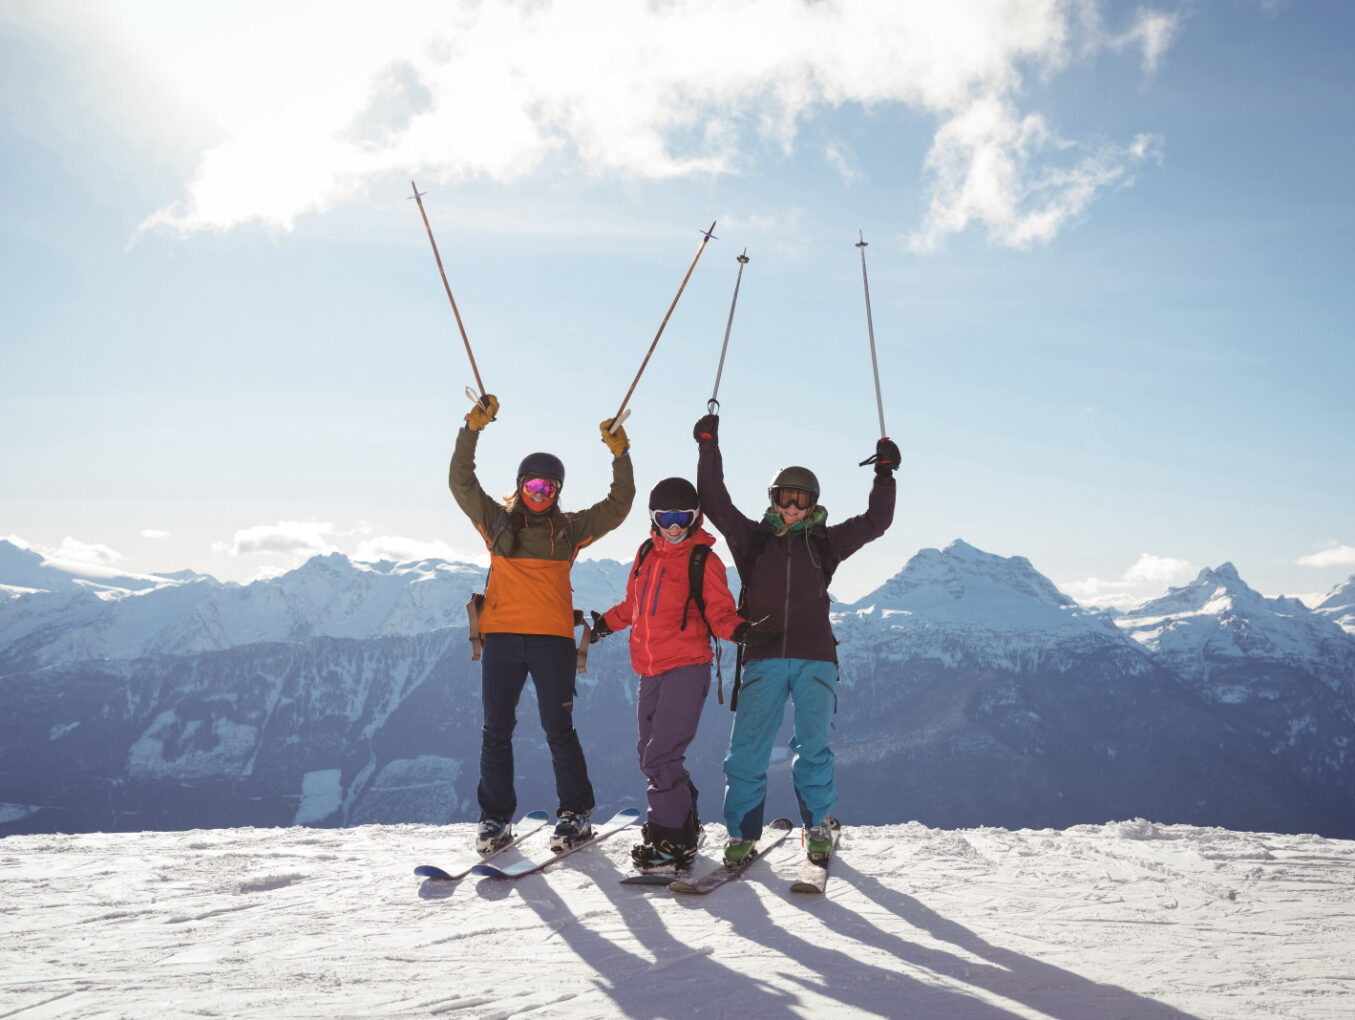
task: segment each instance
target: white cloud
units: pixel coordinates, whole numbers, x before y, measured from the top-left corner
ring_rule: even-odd
[[[1125,572],[1123,580],[1127,583],[1147,584],[1165,586],[1188,579],[1196,572],[1194,567],[1186,560],[1143,553],[1137,561]]]
[[[329,539],[346,533],[337,530],[332,522],[280,521],[273,525],[259,525],[237,531],[230,543],[215,542],[212,550],[234,556],[253,554],[287,555],[299,560],[340,551]]]
[[[925,165],[931,207],[912,241],[921,250],[933,248],[948,234],[976,225],[996,243],[1018,247],[1046,241],[1106,188],[1126,185],[1149,148],[1142,140],[1086,148],[1060,139],[1039,113],[1020,110],[1024,83],[1031,75],[1047,79],[1073,60],[1138,47],[1145,69],[1155,68],[1177,32],[1177,17],[1142,8],[1119,34],[1102,26],[1099,0],[952,0],[944,5],[886,0],[667,0],[663,3],[597,4],[582,0],[538,0],[520,3],[420,0],[392,4],[240,2],[215,8],[169,0],[126,0],[116,5],[76,9],[81,19],[106,18],[104,38],[120,43],[124,58],[219,128],[219,141],[202,154],[184,200],[153,213],[144,226],[185,233],[257,223],[289,230],[297,217],[356,201],[411,175],[428,184],[471,179],[513,181],[545,171],[652,180],[745,172],[766,148],[793,155],[802,122],[836,106],[902,106],[931,116],[940,124]],[[858,172],[832,145],[829,162]]]
[[[844,183],[850,185],[859,182],[864,176],[857,167],[857,160],[851,152],[837,143],[831,142],[825,146],[824,157],[826,161],[837,173]]]
[[[369,562],[384,560],[403,562],[427,559],[442,559],[450,562],[471,563],[486,565],[488,561],[487,553],[483,551],[472,553],[453,547],[440,540],[429,541],[395,536],[379,536],[362,540],[354,555],[355,559]]]
[[[1163,593],[1168,586],[1188,580],[1197,570],[1186,560],[1144,553],[1129,567],[1119,579],[1110,580],[1091,576],[1081,580],[1062,583],[1058,586],[1081,603],[1088,605],[1129,609]]]
[[[16,546],[27,551],[32,547],[25,539],[13,534],[7,535],[0,535],[0,540],[7,541]]]
[[[1113,41],[1114,48],[1138,47],[1141,51],[1141,65],[1145,74],[1152,74],[1157,70],[1162,56],[1175,40],[1180,30],[1180,15],[1142,8],[1137,13],[1136,21],[1128,30]]]
[[[1096,197],[1109,187],[1133,184],[1133,167],[1158,154],[1160,139],[1140,134],[1127,146],[1106,145],[1082,155],[1079,147],[1055,136],[1039,114],[1022,115],[1010,101],[995,97],[977,101],[938,130],[926,161],[935,181],[931,204],[920,228],[906,239],[914,252],[933,252],[945,238],[978,223],[986,227],[991,240],[1018,250],[1049,241],[1069,222],[1079,217]],[[1077,156],[1070,164],[1057,162],[1063,153]]]
[[[45,551],[43,553],[53,559],[106,566],[110,566],[119,561],[126,559],[124,555],[103,544],[86,543],[67,535],[55,550]]]
[[[1297,561],[1298,565],[1314,567],[1347,566],[1355,566],[1355,546],[1334,544],[1318,553],[1302,556]]]
[[[163,530],[146,528],[139,532],[143,538],[150,539],[156,539],[165,538],[170,536],[170,532]]]

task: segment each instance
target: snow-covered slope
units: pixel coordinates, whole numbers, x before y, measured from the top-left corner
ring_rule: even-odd
[[[702,1018],[915,1017],[965,1020],[1199,1017],[1235,1020],[1346,1020],[1355,1007],[1355,843],[1130,821],[1054,830],[940,830],[913,824],[847,828],[826,897],[804,898],[786,890],[800,852],[792,839],[734,883],[704,898],[620,885],[629,842],[619,837],[512,885],[473,877],[456,884],[422,884],[409,873],[416,862],[445,861],[470,843],[470,826],[371,826],[348,830],[252,829],[106,835],[11,837],[0,842],[6,898],[0,920],[0,1015],[20,1017],[415,1017]]]
[[[0,539],[0,598],[38,591],[62,591],[71,590],[124,592],[149,590],[175,583],[176,577],[161,575],[146,575],[123,572],[111,567],[87,562],[47,557],[8,540]]]
[[[1120,616],[1116,622],[1125,631],[1182,675],[1196,680],[1204,677],[1214,665],[1229,661],[1252,660],[1308,667],[1315,663],[1331,662],[1333,677],[1355,670],[1355,646],[1332,620],[1316,614],[1296,598],[1266,598],[1247,585],[1230,562],[1213,569],[1206,568],[1191,582]]]
[[[1288,776],[1268,771],[1249,735],[1231,729],[1101,613],[1080,608],[1021,557],[1001,558],[957,540],[942,550],[923,550],[881,589],[834,617],[841,646],[842,689],[838,710],[852,712],[852,725],[839,725],[835,746],[842,782],[933,824],[1067,824],[1101,811],[1248,827],[1306,826],[1302,813],[1289,815]]]
[[[1297,599],[1264,597],[1247,585],[1230,562],[1217,568],[1202,570],[1194,581],[1117,618],[1117,624],[1180,677],[1231,724],[1261,737],[1277,762],[1287,762],[1337,798],[1332,808],[1345,815],[1355,794],[1355,641],[1331,619],[1312,611]]]
[[[144,590],[106,589],[96,594],[79,585],[0,601],[0,667],[31,667],[99,659],[131,659],[151,655],[189,655],[268,642],[293,642],[325,637],[365,640],[387,636],[423,634],[449,626],[465,628],[468,595],[484,586],[485,570],[479,566],[433,559],[401,563],[353,561],[338,553],[315,557],[282,576],[242,586],[188,573],[180,579],[156,578],[160,586]],[[626,566],[613,560],[577,562],[572,573],[577,606],[606,610],[624,588]]]
[[[463,604],[485,577],[479,567],[437,561],[368,564],[328,555],[277,578],[240,587],[190,575],[146,592],[53,591],[0,600],[0,775],[5,777],[0,833],[178,828],[226,824],[339,824],[461,821],[473,816],[479,731],[479,668],[469,661]],[[1112,815],[1266,830],[1355,834],[1342,747],[1355,741],[1334,688],[1309,675],[1266,678],[1282,711],[1234,718],[1192,680],[1189,686],[1104,614],[1076,606],[1022,557],[997,557],[957,540],[944,550],[923,550],[877,592],[834,615],[841,667],[835,734],[844,817],[857,822],[885,821],[903,814],[934,825],[1068,825]],[[593,647],[575,715],[599,797],[616,795],[634,781],[634,678],[621,635]],[[688,758],[708,818],[716,814],[730,719],[713,698]],[[552,797],[547,750],[535,724],[529,687],[517,738],[520,796],[545,801]],[[628,564],[583,560],[574,566],[575,606],[601,611],[621,597]],[[772,782],[785,782],[789,764],[782,733],[773,759]],[[1349,645],[1355,640],[1321,617],[1310,618]],[[733,654],[724,649],[727,692]]]
[[[1355,637],[1355,574],[1344,582],[1334,587],[1314,611],[1319,615],[1328,618],[1340,626],[1348,633]]]
[[[901,572],[835,617],[842,623],[874,623],[906,641],[908,655],[954,666],[962,664],[992,668],[1018,669],[1042,661],[1044,657],[1111,646],[1127,646],[1108,617],[1099,611],[1085,609],[1061,592],[1023,556],[1003,557],[987,553],[957,538],[943,550],[923,549],[910,559]]]

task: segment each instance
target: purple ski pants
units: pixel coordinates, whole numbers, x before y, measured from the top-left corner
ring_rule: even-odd
[[[676,829],[684,826],[693,806],[693,789],[684,762],[686,750],[695,736],[710,683],[710,663],[679,667],[657,675],[640,677],[637,709],[639,737],[637,747],[640,767],[648,779],[648,822]]]

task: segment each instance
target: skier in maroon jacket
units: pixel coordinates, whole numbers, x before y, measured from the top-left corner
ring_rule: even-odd
[[[830,626],[828,584],[836,567],[865,544],[883,535],[893,518],[899,449],[890,439],[880,439],[874,459],[875,477],[865,513],[832,526],[826,524],[827,512],[819,503],[819,484],[813,473],[802,467],[783,468],[768,487],[770,505],[757,521],[744,515],[734,505],[725,484],[718,440],[718,415],[701,417],[693,430],[699,446],[698,491],[705,514],[726,539],[744,585],[739,608],[761,636],[745,643],[743,673],[732,704],[736,711],[729,752],[725,760],[726,790],[724,813],[730,839],[725,849],[726,864],[742,862],[762,833],[768,762],[788,697],[793,703],[794,723],[792,776],[810,858],[824,860],[832,850],[836,793],[830,729],[836,707],[838,675],[835,639]]]

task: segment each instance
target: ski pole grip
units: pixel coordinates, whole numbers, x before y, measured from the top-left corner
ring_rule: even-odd
[[[617,416],[613,423],[609,428],[609,432],[614,435],[621,426],[631,415],[631,409],[627,408]]]

